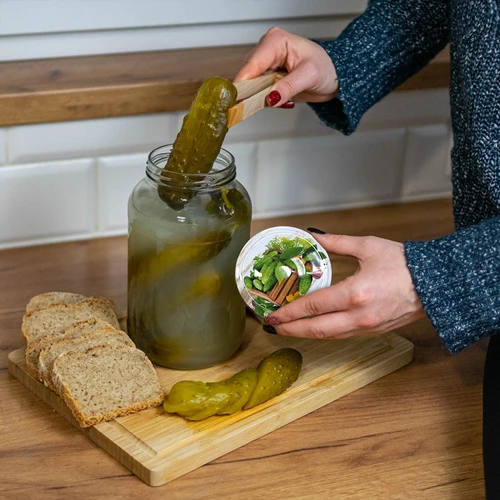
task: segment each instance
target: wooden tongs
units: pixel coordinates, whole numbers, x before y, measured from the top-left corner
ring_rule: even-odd
[[[275,83],[287,74],[284,72],[272,72],[253,79],[234,83],[238,92],[237,97],[238,103],[228,109],[228,129],[245,119],[254,114],[258,111],[266,107],[266,97]]]

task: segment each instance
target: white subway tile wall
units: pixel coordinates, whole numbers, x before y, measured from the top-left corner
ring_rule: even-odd
[[[264,141],[259,144],[258,159],[257,192],[255,199],[255,216],[260,217],[280,215],[298,212],[309,212],[356,205],[369,205],[385,200],[393,200],[399,197],[400,178],[404,155],[404,129],[387,131],[359,132],[356,136],[344,137],[339,134],[317,137],[282,139],[274,141]]]
[[[388,128],[409,127],[419,125],[442,123],[448,123],[450,119],[449,91],[446,89],[433,89],[435,90],[423,91],[395,92],[387,96],[366,112],[361,121],[358,130],[378,128]]]
[[[95,233],[95,161],[91,159],[81,159],[23,165],[0,167],[0,247],[20,246],[30,243],[42,243],[87,238]]]
[[[112,233],[114,231],[120,233],[127,227],[127,206],[129,196],[135,186],[145,175],[145,168],[149,152],[138,154],[99,158],[97,162],[97,228],[98,232]]]
[[[316,135],[332,133],[330,129],[320,121],[308,106],[302,103],[297,103],[295,107],[291,109],[275,109],[265,108],[249,118],[241,122],[236,126],[230,129],[226,137],[225,143],[229,146],[234,142],[249,141],[257,141],[268,138],[278,138]]]
[[[305,104],[298,104],[294,110],[263,110],[230,130],[224,146],[235,155],[239,180],[245,185],[252,198],[255,219],[280,214],[291,214],[442,196],[451,194],[451,183],[448,171],[450,140],[448,93],[442,90],[427,90],[391,94],[369,111],[362,120],[358,130],[348,138],[325,127]],[[143,177],[148,152],[157,146],[174,141],[184,113],[164,114],[0,128],[0,248],[123,234],[127,232],[127,201],[132,188]]]
[[[8,163],[13,164],[83,157],[97,157],[101,155],[132,153],[151,150],[159,145],[173,141],[179,129],[183,113],[170,113],[166,114],[147,115],[66,122],[15,126],[8,129]]]
[[[88,5],[82,4],[81,0],[64,0],[64,9],[61,9],[60,0],[46,0],[42,6],[37,0],[17,0],[6,4],[2,12],[6,16],[12,17],[8,23],[3,23],[0,31],[1,35],[13,35],[53,33],[68,32],[102,30],[121,30],[129,28],[227,23],[235,22],[242,23],[268,19],[272,20],[281,19],[284,14],[289,19],[359,14],[367,7],[367,0],[311,0],[307,2],[284,0],[273,0],[263,9],[261,3],[254,0],[239,0],[237,9],[231,9],[234,5],[233,0],[213,0],[209,3],[204,0],[171,0],[159,3],[155,0],[142,0],[139,6],[133,1],[120,2],[122,8],[116,9],[116,0],[100,0],[98,6],[92,2]],[[29,15],[25,14],[29,8]]]
[[[310,0],[306,2],[284,0],[263,3],[252,0],[239,0],[235,9],[233,0],[170,0],[166,3],[155,0],[129,1],[105,0],[86,2],[79,0],[9,0],[1,2],[2,22],[0,26],[0,61],[128,52],[242,44],[255,44],[268,29],[276,25],[302,36],[319,38],[336,37],[354,16],[361,13],[366,8],[367,0]]]
[[[258,144],[255,142],[250,142],[246,143],[231,143],[223,146],[235,156],[235,159],[238,181],[246,188],[252,200],[254,200],[256,196],[257,166],[257,156]]]

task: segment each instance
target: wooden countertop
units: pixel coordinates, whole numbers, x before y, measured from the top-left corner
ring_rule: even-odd
[[[52,290],[64,290],[109,297],[115,300],[119,311],[126,310],[126,237],[0,251],[0,427],[0,498],[130,498],[209,499],[299,498],[364,500],[381,499],[404,499],[477,500],[483,498],[481,443],[481,406],[482,374],[486,345],[483,341],[454,356],[444,351],[434,330],[426,319],[396,331],[416,344],[415,358],[412,364],[159,488],[149,487],[73,427],[7,372],[7,354],[22,346],[20,327],[24,306],[32,295]],[[371,234],[396,240],[433,238],[453,231],[450,200],[430,201],[254,221],[253,233],[273,225],[315,226],[327,231],[348,234]],[[334,274],[338,280],[355,271],[354,262],[349,259],[333,257]]]
[[[230,79],[234,78],[252,45],[203,48],[79,57],[7,62],[0,63],[0,126],[53,122],[187,110],[199,86],[206,78],[216,75]],[[398,88],[406,90],[447,87],[449,83],[449,52],[445,49],[428,66]]]

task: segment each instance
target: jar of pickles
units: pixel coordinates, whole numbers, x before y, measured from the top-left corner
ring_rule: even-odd
[[[235,264],[240,251],[249,238],[251,215],[251,203],[247,191],[236,179],[236,169],[234,157],[222,148],[210,172],[206,174],[180,174],[164,169],[172,148],[167,144],[152,151],[148,158],[145,178],[136,185],[129,199],[128,212],[129,224],[128,253],[128,333],[137,346],[156,364],[175,369],[198,369],[214,365],[230,357],[240,346],[245,325],[245,305],[238,292],[234,277]]]

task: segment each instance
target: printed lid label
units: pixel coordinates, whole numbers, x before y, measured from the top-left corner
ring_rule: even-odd
[[[235,276],[238,289],[247,306],[258,316],[263,318],[284,305],[313,291],[330,286],[332,277],[331,264],[327,253],[309,233],[297,228],[285,226],[279,226],[262,231],[248,241],[240,253],[236,265]]]

